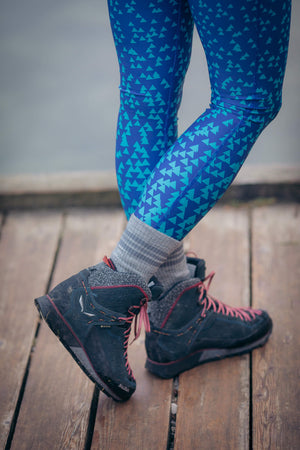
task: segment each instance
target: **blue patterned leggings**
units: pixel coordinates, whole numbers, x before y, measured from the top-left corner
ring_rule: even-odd
[[[261,132],[274,118],[280,109],[282,89],[288,47],[291,0],[128,0],[124,1],[108,0],[111,24],[120,67],[120,106],[117,131],[116,160],[117,177],[122,201],[127,218],[133,213],[141,220],[156,229],[178,240],[182,239],[212,207],[228,188]],[[197,29],[206,55],[211,85],[211,102],[209,107],[178,139],[177,134],[177,115],[181,100],[183,84],[190,59],[194,22]]]

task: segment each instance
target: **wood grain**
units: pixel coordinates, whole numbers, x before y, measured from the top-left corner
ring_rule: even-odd
[[[45,292],[58,240],[61,223],[61,213],[44,213],[36,212],[31,214],[27,213],[10,213],[1,231],[0,252],[0,283],[1,287],[0,296],[0,378],[1,382],[0,397],[0,447],[4,448],[7,439],[31,349],[37,325],[37,315],[33,303],[34,297],[41,293]]]
[[[179,376],[179,390],[175,440],[175,449],[239,449],[244,450],[249,448],[249,357],[246,355],[200,366],[184,373]],[[207,274],[213,269],[217,272],[210,292],[213,296],[233,306],[247,306],[249,302],[249,226],[247,210],[227,207],[218,207],[209,213],[191,233],[186,243],[186,248],[196,253],[207,261]]]
[[[293,204],[255,208],[252,220],[252,290],[254,306],[268,309],[274,321],[274,330],[270,340],[266,346],[253,352],[253,408],[252,435],[253,449],[298,449],[300,440],[299,423],[299,346],[300,342],[298,329],[300,282],[300,221],[299,206]],[[4,448],[9,431],[35,332],[38,317],[31,300],[45,291],[54,257],[61,226],[62,214],[45,212],[29,213],[10,213],[1,230],[0,251],[0,279],[1,283],[0,320],[0,447]],[[48,328],[42,324],[30,365],[28,378],[12,445],[12,449],[84,449],[94,386],[81,371]],[[249,356],[242,356],[200,366],[180,376],[175,449],[249,449]],[[130,347],[130,362],[137,380],[137,390],[131,400],[124,404],[118,404],[100,394],[92,445],[92,449],[166,449],[167,445],[172,382],[155,378],[144,369],[145,353],[143,336]],[[217,272],[211,288],[212,295],[232,305],[247,305],[249,301],[249,263],[250,259],[248,214],[246,209],[237,209],[227,206],[214,208],[190,235],[186,243],[187,250],[194,251],[207,260],[207,274],[213,269]],[[80,269],[100,260],[105,253],[109,254],[124,226],[124,218],[120,211],[107,212],[81,209],[68,212],[53,278],[52,286]]]
[[[253,298],[254,306],[268,310],[274,322],[274,330],[269,342],[264,348],[253,353],[253,448],[258,450],[263,449],[299,449],[300,441],[300,415],[299,411],[300,397],[299,379],[300,361],[299,355],[300,341],[299,328],[300,306],[299,302],[300,292],[300,210],[299,205],[277,205],[277,206],[255,209],[253,217]]]
[[[137,390],[127,403],[118,404],[100,394],[92,446],[93,450],[99,449],[104,450],[136,449],[159,450],[165,450],[167,446],[170,408],[172,391],[172,380],[163,380],[156,377],[149,373],[144,367],[146,356],[144,344],[144,334],[129,347],[129,358],[132,369],[137,382]]]
[[[83,449],[85,444],[91,402],[94,389],[94,385],[84,374],[45,324],[43,322],[37,341],[36,348],[30,369],[28,380],[12,445],[12,449]],[[109,254],[123,225],[123,215],[119,212],[109,212],[80,210],[79,212],[72,212],[68,214],[61,246],[54,275],[53,285],[81,269],[101,260],[105,252]]]

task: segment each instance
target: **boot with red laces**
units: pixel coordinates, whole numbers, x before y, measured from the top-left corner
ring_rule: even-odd
[[[209,289],[214,276],[213,272],[205,277],[203,267],[205,261],[192,258],[188,262],[194,265],[195,278],[183,281],[177,284],[157,300],[150,303],[148,309],[150,324],[150,332],[146,332],[146,346],[147,354],[146,367],[149,371],[162,378],[171,378],[182,372],[207,362],[246,353],[266,343],[272,331],[272,320],[265,311],[251,308],[233,308],[214,298],[209,293]]]
[[[146,310],[148,301],[152,295],[150,288],[141,277],[135,274],[118,272],[110,259],[105,258],[104,262],[84,270],[64,281],[54,288],[49,294],[36,299],[35,303],[45,321],[89,378],[107,395],[117,401],[123,401],[129,399],[137,387],[128,359],[127,349],[132,322],[135,321],[135,331],[138,338],[141,328],[141,321],[144,321],[145,329],[149,331],[149,322]],[[139,314],[139,323],[136,322]]]

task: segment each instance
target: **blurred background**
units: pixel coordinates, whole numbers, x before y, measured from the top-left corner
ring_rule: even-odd
[[[110,28],[106,0],[95,0],[0,0],[0,175],[49,173],[71,171],[102,170],[113,170],[115,138],[119,99],[119,81],[118,66]],[[279,115],[264,132],[250,154],[246,164],[250,165],[284,165],[293,166],[300,164],[299,140],[300,136],[299,109],[300,75],[300,0],[295,0],[293,6],[291,37],[288,63],[284,87],[283,106]],[[192,60],[186,80],[182,105],[179,117],[180,132],[184,131],[209,104],[210,92],[206,63],[199,39],[195,32]]]

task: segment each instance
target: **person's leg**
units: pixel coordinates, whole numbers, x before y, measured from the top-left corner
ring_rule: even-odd
[[[194,122],[191,126],[169,149],[161,159],[148,179],[139,204],[134,215],[144,223],[178,240],[182,239],[209,210],[227,189],[237,173],[259,135],[265,127],[276,115],[281,105],[281,94],[287,51],[289,27],[289,0],[238,0],[211,2],[191,0],[191,10],[206,54],[210,76],[212,92],[211,107]]]
[[[166,182],[159,171],[172,175],[171,167],[178,169],[173,184],[179,189],[172,194],[170,189],[166,201],[161,197],[161,203],[169,206],[163,213],[150,200],[157,192],[157,188],[148,193],[146,187],[137,216],[152,226],[180,239],[211,207],[231,182],[261,131],[275,116],[281,106],[281,93],[288,46],[290,14],[290,0],[246,0],[209,2],[190,0],[191,10],[206,53],[212,86],[212,107],[189,128],[159,165],[148,186]],[[198,279],[182,281],[161,297],[159,301],[150,302],[148,309],[152,331],[145,336],[148,357],[146,367],[155,374],[167,378],[208,361],[246,352],[265,343],[271,331],[272,325],[265,315],[252,310],[238,309],[233,310],[210,296],[208,290],[213,274],[205,278],[203,271],[195,274]],[[252,324],[252,331],[256,336],[251,338],[244,336],[239,327],[241,320]],[[257,318],[251,322],[253,312]]]
[[[146,182],[152,171],[160,159],[177,138],[177,115],[181,100],[184,79],[190,60],[193,30],[193,22],[187,0],[175,0],[169,1],[154,0],[150,2],[144,1],[129,1],[122,5],[115,0],[108,0],[110,19],[120,70],[120,106],[118,118],[116,146],[116,165],[117,179],[123,207],[128,220],[137,207]]]
[[[287,54],[289,31],[290,5],[289,0],[235,0],[229,3],[225,0],[207,5],[204,1],[191,0],[191,10],[206,53],[212,89],[211,105],[167,151],[157,164],[148,179],[138,206],[128,222],[127,237],[133,236],[138,225],[140,237],[138,254],[133,240],[127,239],[125,234],[112,257],[119,270],[127,270],[130,264],[131,270],[141,274],[141,261],[155,236],[155,240],[170,238],[180,242],[185,236],[213,206],[226,190],[241,167],[256,140],[262,131],[278,113],[281,105],[282,86]],[[170,247],[177,248],[171,240]],[[132,258],[126,259],[130,250]],[[149,270],[155,269],[153,264]]]
[[[167,1],[155,0],[151,2],[142,1],[138,2],[130,1],[121,6],[114,0],[108,0],[111,25],[120,68],[120,105],[117,130],[116,151],[116,170],[120,196],[125,213],[128,219],[137,207],[146,182],[157,163],[177,138],[177,115],[181,100],[184,79],[190,60],[193,30],[193,21],[187,0],[177,0]],[[156,275],[167,290],[174,283],[189,277],[182,243],[159,269]]]
[[[148,300],[161,293],[161,286],[152,280],[148,286],[148,280],[162,264],[161,272],[169,273],[168,280],[172,278],[177,281],[189,276],[181,243],[149,227],[147,231],[150,241],[140,260],[140,246],[144,238],[140,230],[140,222],[137,218],[123,236],[118,247],[126,247],[126,256],[122,260],[122,265],[127,264],[125,271],[117,271],[112,260],[106,258],[104,262],[84,270],[58,285],[47,295],[36,299],[36,305],[47,323],[83,370],[106,394],[118,401],[129,399],[135,389],[135,381],[128,361],[127,348],[132,320],[139,314],[148,329],[149,323],[145,308]],[[136,207],[147,178],[157,162],[166,150],[177,138],[177,112],[181,98],[183,80],[190,58],[193,23],[186,0],[123,2],[109,1],[110,16],[120,62],[121,84],[121,104],[118,123],[117,170],[120,192],[125,211],[128,217]],[[131,265],[131,259],[134,267],[139,259],[138,272]]]

